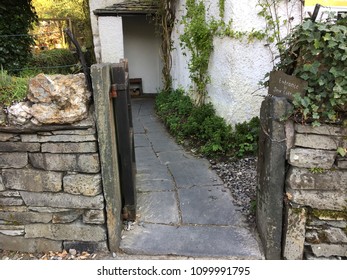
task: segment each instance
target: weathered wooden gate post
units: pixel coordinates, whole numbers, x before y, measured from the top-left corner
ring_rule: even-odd
[[[115,252],[118,250],[121,236],[122,224],[121,214],[122,208],[120,183],[118,157],[117,154],[117,146],[114,115],[112,101],[110,95],[111,80],[110,73],[110,64],[98,64],[91,67],[91,72],[93,84],[94,99],[96,119],[96,123],[98,134],[99,151],[101,166],[103,189],[106,205],[106,212],[108,239],[109,250]]]

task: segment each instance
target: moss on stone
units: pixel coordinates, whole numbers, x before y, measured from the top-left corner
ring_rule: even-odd
[[[347,220],[347,211],[341,211],[327,210],[313,209],[311,214],[320,219],[325,218],[323,219],[340,220]]]

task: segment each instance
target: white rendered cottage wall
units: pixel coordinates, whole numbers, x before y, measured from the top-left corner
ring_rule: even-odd
[[[106,8],[104,7],[110,6],[117,3],[123,2],[125,0],[89,0],[90,13],[90,17],[93,35],[94,51],[97,63],[101,63],[102,62],[101,55],[101,45],[99,33],[99,24],[98,17],[94,15],[93,11],[97,9]]]
[[[263,79],[264,75],[272,69],[273,65],[272,61],[273,57],[268,47],[264,46],[265,42],[256,41],[249,43],[245,40],[241,42],[230,38],[214,38],[214,50],[211,56],[209,66],[209,72],[211,76],[211,82],[208,86],[208,94],[209,100],[214,106],[218,115],[222,116],[228,123],[233,124],[249,120],[254,116],[259,115],[260,106],[263,99],[262,95],[266,95],[267,91],[265,89],[259,90],[258,82]],[[257,15],[259,8],[256,7],[258,0],[249,0],[245,1],[233,0],[225,0],[225,21],[233,20],[233,29],[241,31],[264,30],[265,26],[264,20]],[[189,76],[188,61],[189,53],[187,57],[182,54],[187,50],[182,50],[180,46],[179,36],[183,31],[183,25],[176,24],[172,34],[173,46],[172,56],[173,60],[172,75],[174,88],[184,88],[187,92],[191,84]],[[219,18],[218,0],[205,0],[205,6],[208,7],[208,17],[212,16]],[[294,7],[290,14],[294,17],[295,22],[301,22],[301,5],[300,1],[290,1],[290,10],[294,4]],[[179,22],[185,11],[185,0],[177,0],[176,11],[176,17]],[[287,7],[283,6],[280,11],[283,15],[287,13]],[[286,35],[286,29],[283,33]]]
[[[100,62],[107,63],[118,63],[120,59],[124,59],[124,45],[122,17],[98,17],[99,32],[100,44],[101,48],[100,53],[101,54],[100,58]]]

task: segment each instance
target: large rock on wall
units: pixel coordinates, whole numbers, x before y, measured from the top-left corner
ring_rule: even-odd
[[[85,119],[88,114],[88,105],[92,94],[87,90],[84,74],[66,75],[53,75],[49,76],[42,74],[40,74],[30,80],[28,89],[27,102],[22,102],[14,105],[8,108],[8,117],[10,124],[21,125],[31,122],[35,124],[70,124]]]

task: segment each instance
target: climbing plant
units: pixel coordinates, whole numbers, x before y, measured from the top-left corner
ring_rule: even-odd
[[[184,26],[184,31],[180,38],[181,46],[189,50],[190,56],[188,66],[190,73],[190,77],[194,85],[194,92],[196,95],[196,104],[200,105],[204,104],[207,92],[206,87],[210,81],[210,77],[208,73],[208,68],[210,56],[213,50],[213,33],[206,19],[206,9],[203,0],[186,0],[186,13],[182,18],[181,22]]]
[[[247,39],[249,43],[255,40],[266,40],[268,46],[273,56],[273,61],[275,61],[276,55],[283,52],[284,48],[281,39],[283,35],[281,32],[284,26],[288,31],[291,29],[291,22],[293,18],[291,15],[293,8],[301,0],[295,0],[289,5],[290,0],[259,0],[257,5],[260,9],[258,15],[264,18],[266,25],[265,30],[261,30],[241,31],[233,29],[231,19],[228,23],[224,21],[225,11],[225,0],[218,0],[219,18],[213,16],[209,16],[209,20],[205,19],[209,8],[206,8],[203,0],[187,0],[185,8],[186,12],[180,22],[184,27],[184,31],[180,38],[181,46],[189,51],[189,59],[188,66],[193,84],[192,88],[195,95],[196,103],[199,105],[204,104],[207,93],[206,87],[210,81],[210,77],[208,71],[209,60],[213,50],[213,38],[216,36],[223,38],[224,37],[241,40]],[[279,14],[279,5],[286,1],[287,16],[283,20]],[[277,50],[272,49],[277,46]]]
[[[225,0],[218,0],[219,13],[219,17],[222,19],[224,18],[225,12]]]
[[[164,86],[163,88],[165,92],[171,89],[172,85],[171,69],[172,67],[172,55],[171,57],[172,45],[171,36],[174,25],[174,20],[175,16],[174,9],[174,4],[175,0],[163,0],[158,2],[158,6],[159,4],[158,11],[156,17],[156,24],[158,28],[161,35],[162,40],[161,47],[161,56],[163,63],[163,68],[162,70]]]
[[[261,39],[265,39],[267,43],[266,45],[269,49],[272,55],[272,60],[274,64],[276,59],[282,54],[285,49],[284,43],[281,39],[290,34],[293,28],[292,23],[294,19],[293,12],[294,8],[301,4],[303,2],[300,0],[258,0],[257,6],[260,10],[257,15],[264,19],[265,23],[265,29],[263,30],[256,31]],[[281,4],[283,6],[285,11],[280,16],[279,8]]]

